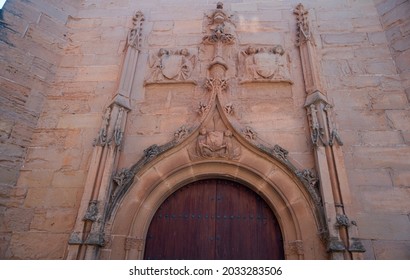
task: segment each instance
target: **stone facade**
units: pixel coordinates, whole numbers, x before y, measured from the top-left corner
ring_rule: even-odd
[[[410,2],[403,0],[326,1],[306,0],[301,7],[298,1],[227,0],[221,5],[214,1],[176,0],[128,1],[28,1],[8,0],[0,14],[1,71],[0,138],[0,259],[140,258],[144,247],[144,229],[150,217],[162,200],[185,181],[215,174],[246,182],[264,196],[284,222],[285,254],[288,259],[323,259],[328,258],[363,259],[410,259],[410,205],[410,132],[409,81],[410,73],[409,26]],[[125,212],[133,210],[133,221],[126,220]],[[279,198],[278,193],[287,198],[290,204]],[[297,217],[286,214],[289,207]]]

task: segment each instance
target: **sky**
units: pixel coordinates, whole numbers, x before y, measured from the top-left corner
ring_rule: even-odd
[[[0,9],[1,9],[6,1],[7,0],[0,0]]]

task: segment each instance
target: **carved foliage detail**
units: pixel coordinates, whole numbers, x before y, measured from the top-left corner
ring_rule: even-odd
[[[142,35],[142,25],[144,20],[144,16],[141,11],[137,11],[135,15],[133,17],[133,26],[128,35],[127,41],[128,45],[134,48],[139,48],[140,46],[141,39]]]
[[[242,76],[241,83],[250,82],[287,82],[292,84],[289,69],[289,58],[285,51],[281,45],[274,45],[276,46],[269,47],[257,48],[253,46],[249,46],[246,50],[240,52],[239,57],[240,66],[242,70]]]
[[[298,4],[296,8],[294,10],[294,14],[296,15],[297,21],[297,44],[298,46],[310,40],[311,36],[311,34],[308,19],[308,12],[304,7],[302,4]]]
[[[321,203],[321,197],[320,197],[318,188],[319,180],[314,170],[306,169],[303,170],[295,172],[297,176],[304,182],[307,189],[316,205],[320,205]]]

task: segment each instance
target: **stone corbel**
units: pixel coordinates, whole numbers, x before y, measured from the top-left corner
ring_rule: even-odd
[[[293,240],[295,241],[291,241],[287,242],[285,249],[285,253],[287,257],[287,259],[303,259],[304,251],[304,245],[302,240]]]

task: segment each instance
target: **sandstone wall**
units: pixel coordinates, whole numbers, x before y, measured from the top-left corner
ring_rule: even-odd
[[[8,0],[0,13],[0,46],[1,50],[0,87],[1,92],[0,99],[0,208],[0,258],[19,257],[25,257],[32,253],[31,258],[42,257],[41,253],[27,251],[26,255],[12,253],[8,249],[15,240],[28,240],[25,234],[31,227],[30,225],[38,214],[34,209],[25,205],[28,188],[33,182],[16,184],[18,177],[36,171],[28,170],[20,172],[27,152],[34,149],[35,142],[31,144],[34,132],[43,107],[49,94],[56,89],[54,82],[63,51],[70,44],[67,38],[68,30],[66,23],[69,15],[76,11],[76,7],[71,3],[59,3],[62,1],[20,1]],[[32,246],[18,241],[20,249]],[[46,177],[46,172],[42,171],[36,177]],[[44,208],[40,204],[36,208]],[[42,249],[49,245],[43,244]]]
[[[124,48],[134,12],[139,9],[144,13],[143,40],[131,97],[131,110],[128,117],[119,167],[129,167],[143,155],[143,150],[153,144],[163,144],[171,140],[178,127],[195,122],[198,117],[197,107],[205,91],[202,85],[142,85],[149,71],[147,62],[151,53],[162,48],[176,49],[187,48],[195,50],[204,68],[208,57],[198,48],[204,34],[204,12],[215,8],[216,1],[176,0],[134,1],[80,1],[76,4],[66,1],[28,1],[8,0],[2,12],[1,46],[4,65],[1,70],[1,153],[0,258],[47,259],[64,258],[68,239],[76,218],[90,161],[93,141],[101,125],[103,112],[116,92],[124,56]],[[309,11],[325,89],[334,104],[335,120],[344,143],[343,150],[359,228],[359,235],[364,241],[367,251],[364,256],[370,259],[409,258],[410,210],[408,204],[410,193],[409,148],[408,37],[408,1],[364,1],[344,0],[320,1],[310,0],[302,2]],[[224,2],[224,8],[238,14],[236,30],[240,49],[252,44],[282,44],[289,55],[293,85],[236,85],[228,90],[236,109],[235,116],[241,124],[252,127],[266,144],[278,144],[287,149],[294,163],[301,168],[313,168],[314,162],[306,113],[303,107],[305,95],[299,55],[295,42],[296,27],[293,9],[299,1],[237,0]],[[201,68],[197,75],[204,75],[207,69]]]

